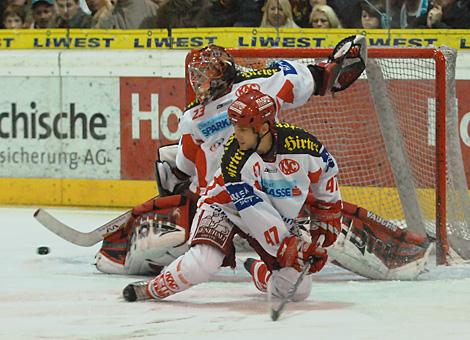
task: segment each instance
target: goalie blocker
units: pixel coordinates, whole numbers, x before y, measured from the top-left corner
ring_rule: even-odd
[[[158,147],[157,154],[158,157],[155,165],[156,183],[159,196],[167,196],[184,193],[189,186],[189,182],[190,176],[179,170],[176,166],[176,158],[178,147],[177,143]]]

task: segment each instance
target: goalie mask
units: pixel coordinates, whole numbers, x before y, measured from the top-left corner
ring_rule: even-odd
[[[235,63],[233,57],[222,47],[212,44],[194,53],[188,67],[189,76],[191,85],[195,93],[196,97],[201,104],[205,104],[209,101],[218,97],[225,93],[228,88],[232,85],[236,74]]]
[[[242,95],[229,106],[228,111],[229,120],[234,124],[245,127],[252,127],[257,133],[264,123],[269,123],[271,129],[275,126],[276,102],[272,97],[257,90],[252,90]]]

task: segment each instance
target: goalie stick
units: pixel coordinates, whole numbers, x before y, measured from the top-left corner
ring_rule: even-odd
[[[45,227],[60,237],[72,243],[80,246],[89,247],[94,245],[102,240],[109,235],[125,227],[130,219],[151,211],[158,209],[165,209],[182,206],[187,202],[186,196],[182,195],[174,195],[165,197],[157,196],[139,205],[106,223],[94,230],[89,232],[81,232],[63,223],[47,212],[42,209],[37,209],[33,216]]]
[[[49,213],[42,209],[37,209],[33,216],[38,221],[45,227],[60,237],[74,244],[85,247],[90,247],[103,240],[108,235],[125,226],[127,222],[132,216],[132,211],[130,210],[90,232],[81,232],[65,224],[57,219]]]

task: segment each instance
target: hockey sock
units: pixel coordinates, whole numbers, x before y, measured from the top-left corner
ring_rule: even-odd
[[[248,258],[244,264],[245,268],[252,276],[253,281],[256,288],[262,292],[267,292],[268,282],[271,277],[271,273],[264,262],[260,260],[256,260],[252,258]]]

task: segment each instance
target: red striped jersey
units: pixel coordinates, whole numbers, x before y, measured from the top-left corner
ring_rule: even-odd
[[[283,108],[287,109],[301,106],[310,98],[314,91],[314,83],[313,78],[307,66],[294,61],[279,60],[269,68],[238,73],[236,80],[229,92],[223,96],[204,105],[194,103],[187,108],[180,122],[180,128],[183,136],[180,141],[176,162],[178,168],[184,172],[192,176],[191,190],[197,193],[204,193],[207,185],[212,179],[217,169],[219,168],[224,146],[233,132],[233,128],[228,118],[227,110],[230,104],[240,95],[251,89],[256,89],[276,99],[278,109]]]
[[[241,150],[233,135],[226,144],[222,158],[221,167],[213,181],[207,188],[206,194],[202,196],[199,202],[199,207],[209,209],[215,206],[221,208],[234,223],[245,232],[260,240],[266,239],[266,233],[274,229],[279,240],[288,235],[289,230],[302,207],[310,190],[316,199],[330,203],[334,203],[341,199],[337,181],[338,167],[334,158],[315,136],[297,127],[287,124],[276,124],[275,153],[267,162],[257,152]],[[268,251],[276,251],[276,241],[271,245],[267,242]],[[274,240],[273,235],[269,235]]]

